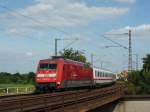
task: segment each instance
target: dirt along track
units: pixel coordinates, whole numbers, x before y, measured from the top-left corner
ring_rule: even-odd
[[[6,95],[0,96],[0,101],[5,99],[6,100],[7,99],[14,98],[18,97],[17,98],[30,96],[35,95],[31,93],[29,94],[23,94],[11,95]]]

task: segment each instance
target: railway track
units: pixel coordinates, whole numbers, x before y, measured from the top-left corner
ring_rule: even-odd
[[[63,111],[70,112],[74,111],[77,112],[82,109],[79,108],[89,104],[90,105],[96,103],[96,101],[104,101],[100,103],[103,104],[104,104],[109,100],[110,101],[120,98],[121,92],[121,87],[117,85],[115,86],[100,89],[88,90],[79,90],[75,91],[61,92],[49,94],[34,95],[28,96],[13,97],[5,99],[0,99],[0,112],[45,112],[52,112],[54,111],[61,112]],[[87,108],[91,106],[86,107]],[[106,100],[107,98],[108,100]]]
[[[19,94],[15,95],[8,95],[0,96],[0,100],[3,99],[13,98],[16,97],[29,96],[34,95],[32,94]]]

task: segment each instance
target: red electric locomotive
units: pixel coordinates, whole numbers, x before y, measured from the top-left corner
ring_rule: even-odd
[[[71,60],[62,58],[59,57],[59,58],[54,57],[51,59],[40,60],[37,71],[36,76],[36,83],[38,84],[37,87],[40,90],[51,90],[63,88],[69,88],[80,87],[84,87],[91,86],[93,83],[93,71],[91,67],[85,66],[85,64],[84,63]]]

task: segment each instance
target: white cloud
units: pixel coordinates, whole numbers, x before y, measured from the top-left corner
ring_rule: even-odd
[[[33,56],[33,53],[31,52],[26,52],[26,56],[31,57]]]
[[[140,24],[142,25],[134,26],[127,26],[122,28],[116,29],[114,29],[106,33],[107,34],[117,34],[128,33],[129,29],[131,30],[133,36],[135,36],[137,38],[145,38],[150,39],[149,37],[150,33],[150,24]]]
[[[36,0],[37,3],[34,5],[28,7],[20,11],[20,13],[34,18],[43,23],[42,26],[50,25],[55,27],[78,26],[86,25],[96,20],[103,20],[108,19],[127,13],[129,9],[127,8],[122,8],[108,7],[104,7],[88,6],[84,3],[78,2],[69,2],[69,0],[47,0]]]
[[[122,3],[133,4],[137,1],[135,0],[113,0],[116,2]]]
[[[52,29],[53,27],[57,28],[72,27],[77,27],[84,26],[88,25],[94,21],[104,21],[110,19],[126,14],[129,10],[129,8],[106,7],[90,6],[85,3],[87,2],[81,2],[79,1],[73,2],[73,0],[35,0],[35,3],[23,9],[17,9],[16,11],[23,15],[27,16],[25,17],[24,17],[12,12],[10,12],[3,14],[0,15],[1,21],[0,23],[5,24],[7,28],[7,33],[13,35],[11,34],[17,35],[21,35],[21,33],[25,34],[25,32],[30,34],[29,32],[34,32],[31,30],[37,30],[37,28],[42,28],[40,29],[47,28],[49,25]],[[30,19],[33,18],[33,20]]]

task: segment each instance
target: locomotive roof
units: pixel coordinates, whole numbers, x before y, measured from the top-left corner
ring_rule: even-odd
[[[53,59],[51,58],[47,59],[43,59],[39,61],[55,61],[64,60],[65,62],[72,63],[81,64],[82,65],[86,63],[81,62],[68,59],[60,58],[55,58]]]
[[[96,67],[92,68],[95,70],[103,71],[101,72],[105,72],[114,73],[112,71],[100,68]]]

